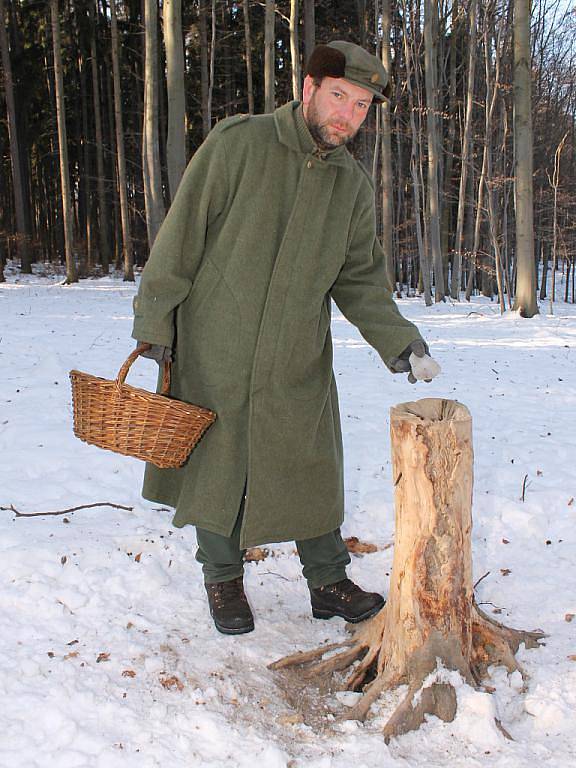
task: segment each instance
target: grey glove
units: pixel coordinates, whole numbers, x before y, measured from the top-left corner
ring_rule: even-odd
[[[165,362],[172,362],[172,352],[171,348],[165,346],[150,344],[138,341],[136,347],[140,352],[141,356],[155,360],[160,366]]]
[[[417,379],[414,375],[409,358],[412,353],[418,358],[422,358],[430,354],[428,346],[422,339],[411,342],[408,346],[399,356],[391,359],[389,363],[389,367],[393,373],[408,373],[408,381],[411,383],[416,383]],[[428,382],[432,379],[424,379]]]

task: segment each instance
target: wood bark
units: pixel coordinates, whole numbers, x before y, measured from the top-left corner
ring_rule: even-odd
[[[209,57],[209,68],[208,91],[207,109],[208,121],[208,127],[210,131],[212,126],[213,98],[215,78],[215,64],[216,42],[216,0],[212,0],[211,5],[211,37]]]
[[[110,246],[108,233],[109,221],[108,207],[106,197],[103,146],[103,136],[99,76],[96,42],[96,17],[94,3],[95,1],[97,13],[97,0],[93,0],[89,5],[90,21],[90,40],[92,85],[96,148],[97,172],[98,230],[100,250],[99,260],[104,272],[108,273],[110,261]]]
[[[61,45],[58,0],[50,0],[50,7],[54,65],[55,93],[57,113],[58,138],[63,217],[64,243],[66,266],[66,283],[70,284],[78,281],[77,272],[73,249],[73,217],[68,162],[68,153],[65,114],[65,103],[61,53]]]
[[[514,309],[523,317],[529,318],[538,313],[536,294],[536,270],[534,256],[533,197],[533,143],[531,101],[530,4],[530,0],[514,0],[514,131],[515,165],[516,253],[517,273]]]
[[[439,151],[441,144],[439,133],[437,98],[437,52],[437,31],[438,9],[437,0],[425,0],[424,4],[425,10],[424,32],[425,44],[425,74],[428,151],[428,179],[427,212],[430,245],[434,275],[434,297],[436,302],[443,300],[445,296],[443,262],[440,232],[439,169]]]
[[[553,218],[553,231],[551,287],[550,300],[550,314],[553,314],[553,304],[555,300],[555,291],[557,263],[558,223],[558,194],[560,170],[560,159],[563,147],[569,133],[565,133],[556,150],[555,157],[553,177],[551,183],[554,193]],[[546,270],[543,270],[544,274],[543,281],[543,285],[545,290],[545,276]]]
[[[88,116],[88,93],[86,71],[86,61],[84,40],[85,36],[82,32],[85,28],[86,10],[82,4],[74,0],[72,18],[74,33],[77,43],[77,54],[76,58],[79,76],[79,92],[80,104],[79,109],[81,124],[78,140],[79,156],[78,201],[78,235],[82,242],[82,246],[79,256],[79,276],[86,276],[91,270],[94,258],[93,239],[92,204],[91,184],[92,178],[90,158],[90,148],[92,143],[89,139]]]
[[[208,107],[209,79],[208,48],[206,15],[207,17],[207,0],[199,0],[198,11],[198,18],[200,42],[200,71],[201,93],[201,103],[203,134],[204,139],[208,135],[211,125],[211,118]]]
[[[408,93],[408,105],[411,133],[411,145],[410,168],[412,181],[413,207],[421,277],[423,285],[423,293],[426,306],[432,305],[430,269],[428,252],[422,229],[421,212],[422,207],[421,200],[423,185],[420,171],[421,167],[420,136],[415,115],[416,111],[415,98],[412,85],[412,56],[410,46],[410,35],[408,27],[408,12],[407,3],[403,0],[402,4],[403,36],[406,73],[406,82]]]
[[[128,201],[124,133],[123,125],[121,83],[119,59],[120,54],[118,38],[116,0],[111,0],[110,4],[111,14],[111,47],[113,71],[115,124],[116,136],[117,167],[122,233],[123,273],[125,281],[134,281],[132,242]]]
[[[390,100],[385,100],[380,107],[381,133],[381,150],[382,154],[381,167],[381,184],[382,194],[381,198],[382,212],[382,244],[386,260],[386,272],[390,289],[394,291],[395,283],[394,252],[393,239],[394,227],[393,214],[394,203],[393,199],[394,191],[394,185],[392,165],[392,146],[391,107]],[[390,79],[391,76],[392,64],[390,44],[391,20],[391,7],[390,0],[382,0],[381,16],[382,40],[381,61]]]
[[[13,190],[16,222],[17,249],[20,260],[22,273],[31,274],[31,261],[30,234],[27,224],[25,184],[21,170],[22,164],[20,141],[17,124],[17,115],[12,74],[12,69],[5,16],[4,0],[0,0],[0,45],[6,105],[12,177],[12,186]]]
[[[457,301],[460,297],[460,290],[462,266],[462,254],[464,231],[464,221],[466,209],[466,197],[469,161],[471,149],[472,117],[474,98],[474,89],[476,58],[477,24],[476,18],[477,0],[470,0],[469,11],[469,19],[470,31],[468,47],[468,68],[466,98],[466,108],[462,141],[462,148],[457,217],[454,252],[451,280],[451,297]]]
[[[158,111],[158,41],[157,18],[158,11],[157,0],[145,0],[145,59],[144,92],[143,167],[146,216],[149,249],[151,248],[165,215],[162,188],[159,146]]]
[[[351,667],[345,686],[348,690],[363,691],[362,699],[342,718],[363,720],[382,691],[403,684],[408,685],[408,692],[383,728],[386,740],[419,727],[428,713],[447,721],[454,719],[457,704],[455,690],[450,681],[450,673],[456,671],[471,686],[479,687],[491,664],[502,664],[511,672],[520,669],[514,655],[521,643],[536,648],[542,632],[522,632],[505,627],[484,614],[474,602],[472,578],[471,519],[473,460],[471,417],[467,408],[458,402],[436,398],[428,398],[415,402],[403,403],[391,409],[392,466],[395,489],[396,527],[393,563],[388,601],[383,610],[356,630],[353,638],[342,643],[287,657],[271,665],[272,670],[306,665],[305,679],[323,678]],[[344,649],[323,659],[325,652]]]
[[[298,27],[299,19],[298,0],[290,0],[290,20],[289,24],[290,38],[291,65],[292,73],[292,92],[294,100],[300,100],[301,97],[300,92],[301,85],[299,44]]]
[[[115,161],[117,157],[117,147],[115,125],[113,87],[113,74],[111,70],[111,54],[104,57],[102,72],[105,91],[105,101],[107,116],[107,123],[108,135],[104,138],[109,148],[107,178],[109,178],[109,195],[112,201],[112,211],[111,222],[112,226],[111,241],[111,252],[113,256],[114,269],[118,271],[122,270],[122,240],[117,167]],[[100,15],[101,23],[100,35],[108,41],[110,37],[108,23],[110,16],[107,0],[101,0],[101,11]]]
[[[254,114],[254,90],[253,83],[252,60],[251,50],[252,46],[251,39],[250,16],[249,9],[249,0],[243,0],[244,29],[245,37],[245,52],[246,64],[247,86],[248,114]]]
[[[275,4],[275,0],[266,0],[265,5],[265,39],[264,44],[265,48],[264,73],[264,97],[265,101],[264,112],[273,112],[275,107]]]
[[[305,61],[308,61],[313,51],[316,44],[315,27],[315,0],[304,0],[304,47]]]
[[[182,15],[181,0],[164,0],[163,28],[166,53],[166,68],[168,111],[167,139],[166,146],[170,201],[174,198],[186,166],[185,117],[184,53],[182,27]]]
[[[452,223],[452,212],[454,151],[456,143],[456,120],[458,112],[457,97],[457,65],[458,51],[462,37],[461,9],[459,5],[459,0],[453,0],[450,37],[449,56],[450,67],[449,71],[448,108],[448,123],[443,180],[443,197],[441,233],[441,250],[444,260],[444,267],[445,293],[449,295],[450,289],[448,278],[451,260],[450,247],[450,242]]]
[[[497,229],[497,217],[492,167],[492,150],[493,118],[498,97],[500,65],[500,31],[495,42],[495,65],[494,80],[492,84],[491,63],[492,59],[491,50],[489,24],[485,23],[484,30],[485,67],[486,91],[485,132],[485,142],[487,163],[486,168],[486,194],[488,205],[488,217],[490,236],[495,262],[495,269],[501,315],[506,311],[504,296],[502,273],[500,244]]]
[[[478,188],[476,204],[475,208],[476,212],[474,230],[474,238],[471,255],[470,269],[466,286],[465,297],[467,301],[470,301],[474,285],[480,241],[484,207],[484,197],[487,186],[486,181],[488,171],[489,153],[490,148],[488,142],[484,141],[482,166],[478,184]],[[490,108],[487,101],[488,93],[485,102],[485,109],[487,116]],[[489,56],[485,50],[485,57]]]

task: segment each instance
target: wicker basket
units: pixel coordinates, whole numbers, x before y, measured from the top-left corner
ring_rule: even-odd
[[[209,409],[172,399],[168,395],[170,384],[170,362],[164,363],[163,379],[160,395],[125,384],[125,380],[130,367],[146,346],[141,345],[132,352],[120,369],[116,380],[108,380],[75,370],[70,371],[72,390],[75,435],[82,440],[93,445],[150,462],[160,468],[179,467],[184,463],[193,448],[216,418],[216,414]]]

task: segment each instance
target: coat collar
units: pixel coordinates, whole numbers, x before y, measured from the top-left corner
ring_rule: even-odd
[[[349,166],[351,156],[344,145],[340,146],[328,151],[320,150],[311,135],[303,115],[302,104],[297,101],[292,101],[276,109],[274,113],[274,118],[279,141],[283,144],[298,152],[315,155],[330,164]]]

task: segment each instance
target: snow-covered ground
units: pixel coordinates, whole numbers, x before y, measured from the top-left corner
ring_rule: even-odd
[[[336,723],[319,733],[300,722],[265,665],[285,654],[345,638],[344,622],[311,619],[306,589],[292,543],[271,546],[267,559],[246,565],[246,586],[256,617],[256,632],[236,638],[218,635],[210,620],[195,552],[194,530],[171,528],[171,513],[139,498],[143,464],[87,445],[73,437],[68,370],[77,368],[112,378],[133,346],[130,336],[134,287],[109,277],[63,288],[54,278],[12,276],[0,289],[0,505],[24,512],[48,512],[101,501],[129,507],[132,511],[103,506],[58,516],[18,517],[10,510],[0,510],[0,768],[233,768],[257,764],[271,768],[363,768],[576,766],[576,616],[576,493],[576,306],[542,305],[540,316],[528,321],[510,313],[500,318],[497,305],[484,299],[425,308],[420,299],[400,300],[401,310],[418,324],[444,371],[432,384],[409,385],[404,376],[391,376],[352,326],[335,313],[333,330],[345,445],[347,517],[343,533],[378,544],[378,552],[354,557],[349,574],[363,586],[387,592],[392,555],[393,519],[388,413],[390,405],[427,396],[455,398],[469,406],[474,420],[475,472],[473,551],[475,580],[488,573],[477,586],[477,599],[503,623],[525,629],[542,628],[549,636],[544,647],[517,654],[530,678],[525,691],[518,676],[493,669],[494,695],[458,687],[458,717],[450,724],[431,718],[420,730],[385,745],[380,730],[402,691],[381,698],[367,723]],[[151,361],[138,361],[128,380],[152,388],[157,370]],[[515,740],[506,740],[493,722],[497,717]]]

